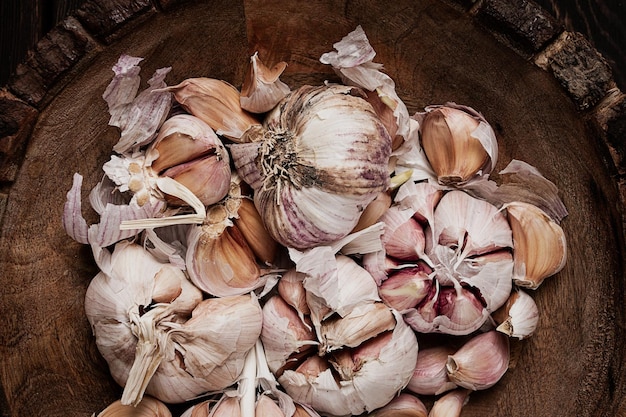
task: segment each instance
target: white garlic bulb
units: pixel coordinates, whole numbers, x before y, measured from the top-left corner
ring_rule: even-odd
[[[254,200],[268,230],[275,240],[288,247],[303,249],[340,239],[350,233],[358,221],[362,211],[381,191],[385,191],[389,184],[388,162],[391,151],[391,138],[370,104],[360,97],[358,88],[334,85],[316,87],[304,86],[293,92],[277,105],[268,115],[264,123],[265,129],[258,137],[251,137],[252,143],[235,144],[230,147],[232,158],[239,174],[254,190]]]

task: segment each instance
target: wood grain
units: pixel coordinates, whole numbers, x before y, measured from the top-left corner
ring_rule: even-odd
[[[0,383],[5,397],[0,402],[3,416],[89,416],[100,411],[120,394],[97,350],[83,311],[84,291],[96,271],[89,249],[69,239],[60,224],[63,205],[74,171],[84,175],[84,213],[94,220],[88,209],[87,192],[102,176],[101,168],[117,139],[117,130],[107,126],[108,114],[101,96],[112,75],[111,68],[121,53],[144,57],[141,70],[145,81],[158,67],[171,66],[168,85],[192,76],[212,76],[240,87],[249,55],[256,51],[270,63],[285,60],[289,63],[284,79],[293,87],[306,83],[317,83],[334,76],[317,58],[358,24],[362,25],[387,72],[396,82],[398,92],[413,113],[428,105],[453,101],[475,107],[495,127],[500,146],[499,170],[513,158],[529,162],[557,185],[570,215],[563,222],[571,255],[564,270],[544,283],[533,295],[541,311],[539,330],[531,339],[515,344],[515,364],[500,383],[488,390],[472,394],[463,417],[626,416],[626,358],[624,266],[625,253],[621,209],[610,151],[599,140],[589,113],[582,113],[554,78],[500,42],[469,14],[438,0],[381,2],[358,0],[293,1],[289,2],[250,0],[238,2],[223,0],[210,2],[190,0],[170,3],[164,11],[150,7],[124,36],[103,37],[80,69],[60,74],[61,88],[49,95],[34,115],[23,116],[32,122],[25,157],[7,193],[5,214],[0,233],[0,306],[6,318],[0,332]]]

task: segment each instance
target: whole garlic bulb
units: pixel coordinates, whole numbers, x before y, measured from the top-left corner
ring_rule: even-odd
[[[391,138],[369,103],[359,96],[360,89],[338,85],[324,86],[303,86],[286,97],[269,113],[264,123],[265,130],[256,137],[251,137],[251,143],[235,144],[230,147],[232,159],[239,174],[254,190],[254,200],[269,232],[278,242],[288,247],[303,249],[340,239],[348,234],[358,222],[361,213],[371,201],[389,186],[388,162],[391,152]]]

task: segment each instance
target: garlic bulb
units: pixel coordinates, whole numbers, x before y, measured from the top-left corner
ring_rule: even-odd
[[[146,393],[168,403],[182,402],[207,391],[222,389],[234,382],[242,368],[244,355],[254,344],[261,332],[261,309],[255,297],[244,296],[202,300],[202,292],[189,282],[182,270],[169,264],[160,263],[141,246],[123,241],[115,245],[115,250],[109,257],[103,248],[97,257],[101,271],[91,282],[86,292],[85,309],[94,333],[99,351],[107,362],[113,378],[124,388],[122,403],[136,405]]]
[[[373,199],[390,184],[387,166],[391,150],[390,137],[370,105],[358,95],[359,89],[336,85],[318,87],[304,86],[293,92],[269,113],[264,123],[265,131],[252,139],[252,143],[235,144],[230,147],[232,158],[239,174],[254,190],[255,204],[270,234],[284,246],[303,249],[340,239],[348,234],[358,222],[361,213]]]
[[[115,401],[98,414],[97,417],[171,417],[172,415],[167,406],[162,402],[150,396],[145,396],[136,406],[126,405],[122,404],[121,400]]]

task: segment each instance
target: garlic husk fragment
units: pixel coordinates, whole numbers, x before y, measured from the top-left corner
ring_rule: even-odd
[[[310,361],[313,361],[308,367],[285,371],[278,379],[287,392],[296,402],[308,404],[320,414],[332,416],[358,415],[366,411],[370,412],[387,404],[405,387],[409,380],[416,360],[418,347],[414,332],[402,320],[401,315],[393,312],[397,324],[391,333],[384,333],[355,348],[353,360],[356,365],[351,373],[343,372],[344,376],[350,378],[337,381],[327,361],[318,356],[311,356],[303,365]]]
[[[148,143],[154,138],[156,132],[167,116],[171,106],[172,98],[170,93],[162,89],[166,86],[164,79],[172,67],[158,69],[148,82],[149,87],[137,95],[140,84],[140,79],[139,75],[140,69],[138,65],[143,59],[122,54],[113,68],[115,75],[104,92],[103,97],[107,103],[110,115],[109,125],[118,127],[121,131],[121,137],[112,149],[118,153],[132,153],[132,150]]]
[[[291,91],[289,86],[279,79],[280,75],[283,73],[287,66],[287,62],[280,62],[271,68],[269,68],[258,58],[258,51],[250,59],[250,64],[241,89],[240,102],[242,108],[253,113],[263,113],[267,112],[273,108]]]
[[[428,413],[425,405],[420,399],[413,395],[405,393],[401,393],[386,405],[368,415],[371,417],[427,417]]]
[[[539,313],[538,308],[533,298],[527,293],[520,289],[516,289],[511,295],[505,304],[492,314],[492,316],[497,326],[496,330],[514,338],[523,339],[530,337],[535,331],[537,327],[539,319]]]
[[[337,240],[347,235],[356,225],[363,210],[378,194],[389,187],[388,161],[391,151],[389,135],[369,104],[358,95],[358,89],[339,85],[317,86],[303,86],[289,95],[266,116],[263,133],[251,138],[253,143],[235,144],[230,147],[231,155],[239,174],[254,190],[254,202],[270,234],[283,246],[303,249]]]
[[[146,396],[135,406],[127,405],[123,405],[120,400],[115,401],[98,414],[97,417],[171,417],[172,415],[167,406],[162,402],[150,396]]]
[[[454,103],[446,103],[445,105],[431,106],[427,107],[420,124],[421,145],[431,166],[435,172],[439,183],[448,186],[461,186],[471,180],[490,174],[497,161],[498,155],[497,139],[493,130],[482,115],[470,107],[458,105]]]
[[[466,389],[456,389],[445,394],[436,400],[427,417],[460,417],[463,406],[467,404],[469,397],[471,391]]]
[[[237,142],[246,141],[244,134],[252,128],[257,129],[261,123],[252,115],[241,108],[239,91],[233,86],[225,81],[211,78],[201,77],[187,79],[177,85],[168,87],[162,90],[173,92],[175,100],[187,111],[207,123],[218,135],[222,135],[233,141]]]
[[[509,336],[494,330],[474,336],[452,355],[449,356],[446,365],[449,379],[461,387],[473,390],[481,390],[489,388],[499,381],[508,369],[510,359]]]
[[[231,176],[228,153],[221,141],[210,127],[200,119],[191,115],[179,114],[167,119],[162,125],[156,138],[147,150],[145,163],[153,174],[171,177],[186,187],[196,195],[204,205],[210,205],[219,201],[227,195],[230,185]],[[180,200],[169,197],[168,202],[172,204],[181,204]]]
[[[455,350],[451,345],[439,345],[420,350],[418,354],[416,365],[411,378],[406,388],[413,393],[423,395],[438,395],[457,387],[457,385],[448,379],[446,364],[449,356],[453,354]]]
[[[547,278],[557,273],[564,267],[567,260],[567,247],[565,234],[562,228],[544,212],[534,205],[520,202],[514,202],[504,205],[513,233],[513,240],[514,248],[513,257],[514,261],[513,280],[518,286],[535,290]]]

